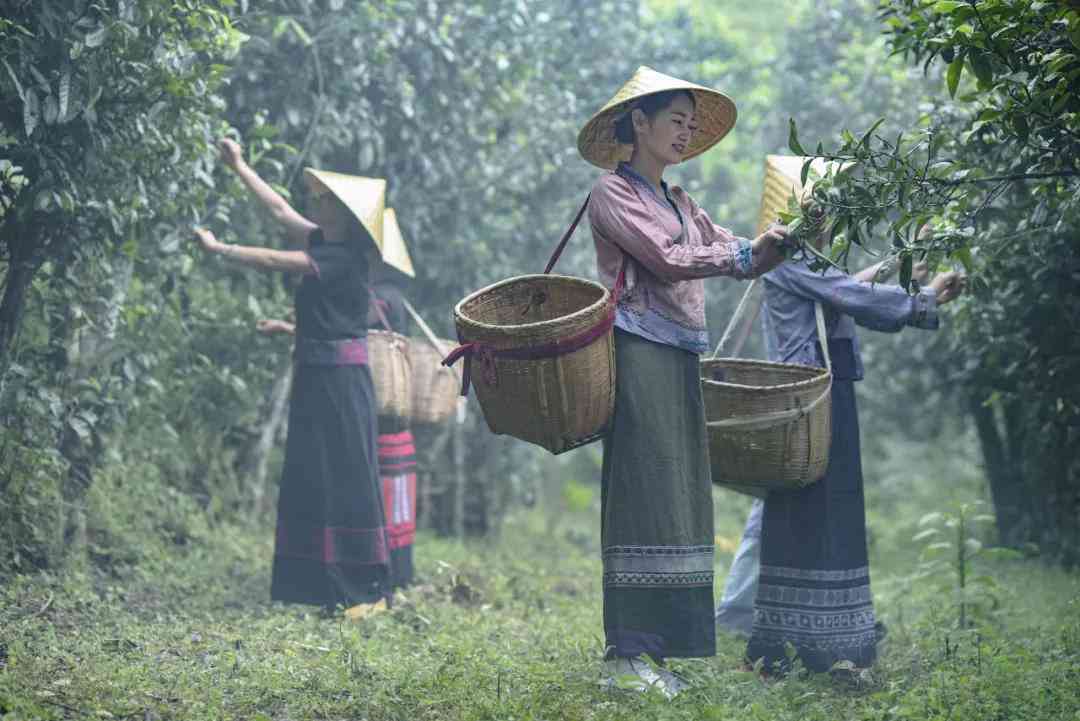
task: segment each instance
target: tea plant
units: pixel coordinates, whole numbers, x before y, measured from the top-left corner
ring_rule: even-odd
[[[951,607],[956,613],[957,627],[963,629],[971,627],[977,618],[986,618],[1000,607],[1002,599],[999,585],[992,575],[979,572],[974,563],[977,558],[1005,559],[1023,557],[1015,549],[987,547],[980,538],[979,528],[984,524],[994,525],[995,516],[984,512],[985,504],[981,501],[959,504],[953,511],[933,512],[923,516],[918,524],[922,529],[911,538],[915,543],[923,543],[917,570],[911,578],[912,582],[929,581],[938,585],[951,600]]]

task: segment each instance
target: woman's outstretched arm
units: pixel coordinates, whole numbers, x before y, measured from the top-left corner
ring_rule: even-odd
[[[205,251],[219,255],[244,265],[265,271],[318,275],[317,268],[307,252],[298,250],[285,251],[259,247],[226,244],[217,241],[212,232],[197,227],[194,232],[199,244]]]
[[[295,323],[284,320],[276,319],[262,319],[256,322],[256,330],[261,333],[266,335],[281,334],[295,335]]]
[[[268,208],[275,220],[284,226],[291,245],[304,246],[311,231],[317,228],[316,224],[299,213],[246,163],[240,145],[231,139],[223,138],[219,143],[224,163],[234,171],[264,206]]]

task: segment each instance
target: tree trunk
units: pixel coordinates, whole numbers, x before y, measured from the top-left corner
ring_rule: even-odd
[[[1004,437],[996,421],[993,408],[984,404],[980,394],[974,393],[969,400],[969,408],[974,420],[982,451],[996,517],[999,541],[1002,545],[1015,548],[1030,540],[1032,530],[1031,513],[1024,476],[1017,463],[1018,457],[1017,438],[1008,436],[1011,429],[1007,423]]]
[[[26,295],[34,276],[40,266],[39,262],[13,260],[4,279],[4,288],[3,297],[0,301],[0,396],[3,390],[3,380],[12,361],[14,346],[21,325],[25,310]]]
[[[251,487],[252,507],[255,514],[261,516],[269,512],[268,501],[269,497],[268,488],[269,460],[281,429],[288,419],[288,406],[292,377],[292,359],[288,355],[278,369],[269,399],[269,413],[251,452],[253,469],[251,473]]]

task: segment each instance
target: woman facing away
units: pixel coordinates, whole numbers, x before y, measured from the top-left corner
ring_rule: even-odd
[[[766,670],[783,672],[791,666],[785,649],[791,645],[805,668],[819,672],[831,670],[837,662],[848,661],[863,669],[874,663],[878,637],[870,588],[859,434],[854,382],[864,377],[855,325],[883,332],[897,332],[907,326],[938,329],[937,309],[961,295],[966,279],[954,272],[941,273],[913,296],[898,286],[871,282],[881,269],[875,265],[853,277],[831,267],[823,272],[812,270],[805,255],[775,269],[764,276],[763,325],[768,360],[824,367],[825,358],[816,328],[815,302],[823,305],[827,349],[832,365],[830,458],[824,478],[800,490],[770,492],[764,503],[755,503],[739,553],[745,565],[753,566],[754,536],[760,521],[760,564],[755,591],[745,573],[732,580],[734,597],[738,588],[756,593],[746,659],[752,663],[763,658]],[[824,243],[824,237],[815,240],[819,249]]]
[[[225,139],[221,143],[224,160],[284,227],[291,242],[303,249],[283,250],[219,243],[208,230],[195,230],[203,250],[262,271],[291,273],[303,276],[295,296],[295,368],[291,394],[287,443],[279,499],[271,591],[273,600],[319,605],[328,608],[380,601],[390,593],[390,561],[376,457],[376,425],[374,393],[366,352],[369,258],[381,245],[385,181],[305,168],[305,177],[312,195],[311,220],[299,214],[244,162],[239,144]]]
[[[407,419],[379,416],[377,446],[379,475],[382,489],[391,567],[390,586],[394,589],[406,587],[412,582],[414,574],[413,556],[416,528],[416,491],[417,467],[415,441]],[[408,331],[408,317],[405,305],[406,300],[402,286],[415,273],[393,210],[388,208],[384,211],[382,260],[373,263],[370,278],[370,303],[366,321],[369,329],[394,331],[405,335]],[[257,329],[266,334],[295,334],[295,323],[286,320],[266,319],[258,322]]]
[[[699,354],[707,348],[703,278],[717,276],[750,279],[781,263],[786,229],[773,228],[752,241],[739,238],[717,225],[682,189],[663,182],[664,169],[712,148],[733,127],[736,107],[724,94],[643,68],[582,129],[577,143],[585,160],[611,171],[595,183],[588,206],[601,280],[618,293],[615,322],[616,394],[614,413],[603,447],[602,492],[603,615],[607,649],[605,686],[614,687],[620,678],[635,677],[634,688],[657,687],[670,697],[686,685],[662,664],[670,657],[702,657],[715,655],[715,628],[713,622],[713,518],[712,491],[699,372]]]

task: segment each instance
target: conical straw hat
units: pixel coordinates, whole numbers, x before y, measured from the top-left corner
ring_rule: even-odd
[[[696,99],[697,129],[684,156],[684,160],[700,155],[717,143],[732,129],[736,120],[736,106],[732,100],[718,91],[663,74],[641,65],[627,83],[583,127],[578,136],[578,150],[588,162],[605,169],[614,169],[620,161],[630,159],[632,146],[620,143],[615,138],[615,125],[624,113],[631,110],[635,101],[645,96],[672,90],[690,90]]]
[[[757,233],[762,233],[772,223],[777,221],[779,213],[788,209],[788,201],[793,193],[801,200],[812,187],[813,183],[809,178],[805,189],[801,181],[801,169],[807,158],[802,156],[767,155],[765,165],[764,186],[758,222]],[[825,174],[829,164],[819,158],[813,161],[812,169],[821,175]]]
[[[397,220],[395,211],[391,207],[384,210],[383,227],[384,241],[381,253],[383,262],[411,278],[415,278],[415,270]]]
[[[384,244],[384,235],[383,231],[386,181],[380,178],[370,178],[314,169],[309,167],[304,169],[304,176],[312,190],[319,193],[330,192],[344,204],[368,232],[381,255]]]

